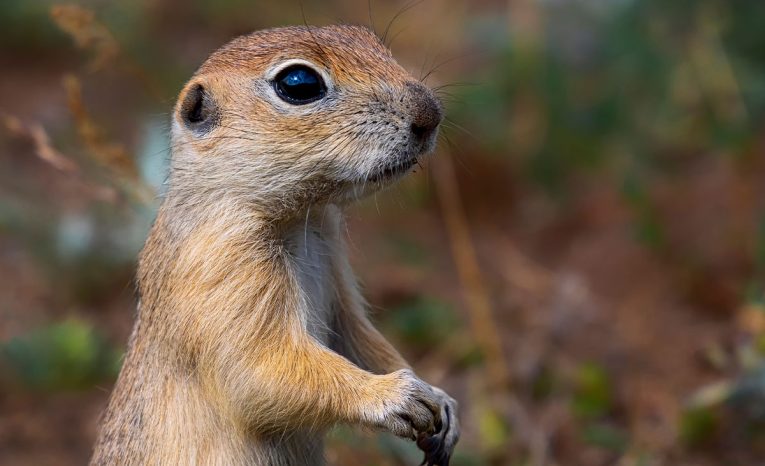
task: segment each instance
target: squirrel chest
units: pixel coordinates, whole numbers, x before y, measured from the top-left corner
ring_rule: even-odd
[[[332,271],[332,251],[330,246],[319,229],[307,227],[297,228],[289,236],[286,243],[302,296],[301,297],[303,316],[308,332],[319,341],[326,345],[330,338],[331,328],[334,317],[333,308],[336,297]]]

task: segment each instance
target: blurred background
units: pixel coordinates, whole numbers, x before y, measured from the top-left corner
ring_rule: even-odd
[[[439,91],[448,113],[437,156],[404,183],[355,207],[349,212],[353,260],[378,324],[427,381],[441,386],[460,400],[463,434],[453,465],[756,465],[765,457],[765,2],[758,0],[523,0],[327,1],[187,0],[83,1],[71,4],[42,0],[0,1],[0,465],[73,465],[86,463],[104,405],[118,370],[135,311],[134,274],[136,257],[152,221],[167,168],[169,114],[178,90],[208,54],[236,35],[277,25],[347,23],[370,25],[389,42],[401,64]],[[422,459],[410,443],[340,427],[328,439],[327,459],[337,465],[413,465]]]

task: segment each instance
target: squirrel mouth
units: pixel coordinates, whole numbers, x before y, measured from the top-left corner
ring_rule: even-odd
[[[394,164],[366,178],[368,182],[377,182],[389,180],[398,175],[406,172],[419,161],[414,157],[408,160]]]

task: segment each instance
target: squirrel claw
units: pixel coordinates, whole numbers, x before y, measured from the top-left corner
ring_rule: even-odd
[[[420,464],[420,466],[449,466],[450,454],[445,447],[445,442],[438,436],[429,436],[426,434],[420,434],[416,442],[419,449],[424,452],[424,456],[423,460]]]

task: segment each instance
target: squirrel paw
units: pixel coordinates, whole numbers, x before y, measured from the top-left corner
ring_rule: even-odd
[[[442,390],[436,387],[431,387],[438,398],[441,409],[440,417],[441,417],[443,424],[436,434],[430,435],[423,433],[418,434],[416,441],[418,448],[426,454],[421,465],[434,466],[448,466],[452,454],[460,434],[459,422],[457,416],[458,403]]]
[[[410,369],[403,369],[389,375],[395,379],[396,395],[385,401],[383,411],[374,424],[378,427],[385,429],[398,436],[416,441],[418,434],[434,435],[440,430],[442,423],[442,408],[439,395],[430,385],[420,380]]]

